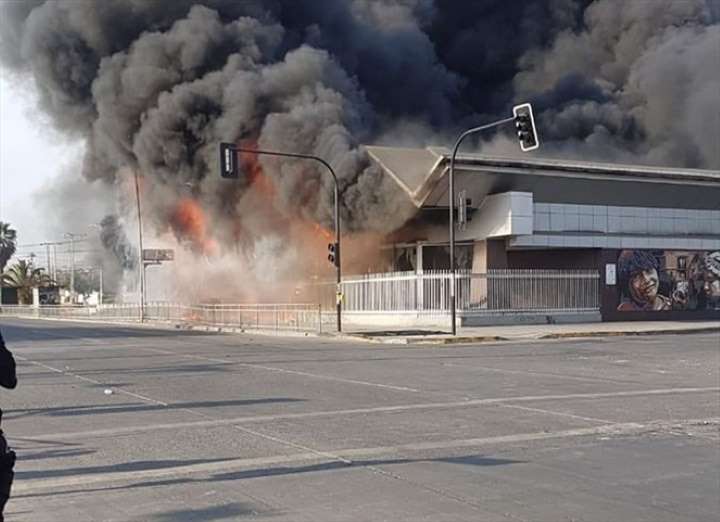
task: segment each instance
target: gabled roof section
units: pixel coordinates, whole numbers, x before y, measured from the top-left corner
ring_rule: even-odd
[[[373,160],[406,191],[408,195],[416,206],[420,207],[434,186],[433,177],[437,178],[440,173],[438,167],[443,160],[443,156],[436,153],[430,149],[371,146],[364,147]]]

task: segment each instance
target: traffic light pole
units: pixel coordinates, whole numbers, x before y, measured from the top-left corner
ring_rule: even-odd
[[[338,332],[342,332],[342,328],[341,273],[342,250],[340,246],[341,236],[341,228],[339,198],[339,188],[338,179],[330,164],[323,159],[317,156],[301,154],[280,152],[246,148],[242,148],[234,146],[230,149],[239,152],[250,153],[273,156],[294,158],[312,160],[319,162],[328,170],[332,177],[334,182],[334,225],[339,257],[336,264],[336,319]]]
[[[492,123],[464,131],[458,138],[454,146],[451,158],[449,173],[449,215],[450,259],[451,281],[450,291],[451,301],[451,332],[453,336],[457,334],[456,321],[456,310],[457,306],[456,287],[455,250],[455,217],[454,213],[455,197],[454,168],[457,152],[462,141],[468,136],[475,133],[502,125],[503,124],[515,121],[515,116],[496,121]]]

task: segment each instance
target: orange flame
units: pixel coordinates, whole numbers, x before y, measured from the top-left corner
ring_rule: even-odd
[[[190,198],[183,198],[176,205],[170,217],[170,222],[173,229],[178,237],[189,240],[194,250],[200,251],[204,254],[214,254],[217,250],[217,245],[216,241],[208,236],[206,220],[205,214],[199,204]]]
[[[319,224],[317,223],[313,223],[313,227],[315,232],[320,234],[324,238],[329,241],[332,241],[334,238],[334,234],[330,231]]]
[[[249,183],[253,186],[262,194],[271,199],[276,195],[276,188],[273,182],[264,172],[259,160],[259,155],[251,152],[240,152],[239,155],[242,171],[246,173]],[[245,149],[256,149],[258,144],[254,141],[240,142],[239,146]]]

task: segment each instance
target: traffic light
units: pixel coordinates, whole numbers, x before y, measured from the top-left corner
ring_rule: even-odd
[[[328,243],[328,261],[337,267],[341,266],[340,265],[340,252],[338,243]]]
[[[539,141],[533,115],[531,103],[526,103],[514,107],[513,112],[515,119],[515,124],[520,145],[522,151],[526,152],[539,148]]]
[[[222,178],[237,179],[240,177],[240,170],[238,164],[236,151],[234,145],[230,143],[220,143],[220,173]]]

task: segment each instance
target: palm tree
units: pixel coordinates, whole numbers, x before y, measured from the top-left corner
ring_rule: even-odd
[[[10,267],[9,270],[2,275],[2,281],[4,285],[18,289],[18,297],[20,304],[32,304],[32,289],[38,287],[48,285],[52,283],[51,278],[45,273],[43,268],[34,268],[33,263],[25,260],[20,260]]]
[[[4,272],[6,264],[15,253],[16,249],[17,232],[7,223],[0,221],[0,273]]]

